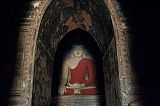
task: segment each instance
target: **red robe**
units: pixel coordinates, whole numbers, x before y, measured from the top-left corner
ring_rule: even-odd
[[[71,79],[70,77],[69,83],[71,84],[76,83],[85,84],[86,87],[91,86],[93,85],[94,81],[94,65],[92,60],[87,58],[82,58],[84,59],[81,59],[76,67],[77,68],[71,69],[70,68]],[[68,88],[65,90],[68,92],[64,92],[64,95],[94,95],[98,94],[98,92],[97,88],[83,89],[80,91],[80,94],[74,94],[74,89]],[[88,69],[88,80],[85,80],[85,76]]]

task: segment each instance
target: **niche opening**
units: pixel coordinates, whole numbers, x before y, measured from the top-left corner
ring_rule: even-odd
[[[63,71],[63,62],[69,52],[70,54],[72,49],[73,49],[73,45],[83,45],[83,46],[87,52],[88,55],[90,55],[86,58],[89,58],[93,60],[94,64],[94,71],[95,85],[97,88],[99,93],[95,94],[93,92],[92,97],[95,99],[94,97],[99,96],[103,96],[105,95],[104,90],[104,79],[103,70],[102,55],[100,50],[96,42],[93,38],[92,35],[85,31],[81,29],[76,29],[67,33],[61,40],[58,46],[56,53],[54,57],[53,69],[52,90],[52,95],[53,101],[52,105],[59,105],[55,102],[57,101],[57,97],[59,97],[59,95],[58,93],[61,88],[62,78],[63,74],[62,69]],[[73,98],[76,96],[81,96],[80,99],[81,98],[86,98],[84,97],[91,94],[76,94],[75,95],[71,94],[66,96],[73,96]],[[98,97],[97,99],[102,99],[97,101],[101,101],[101,106],[103,101],[104,104],[104,100],[103,99]],[[61,96],[65,96],[67,95],[63,95]],[[90,93],[90,90],[89,91]]]

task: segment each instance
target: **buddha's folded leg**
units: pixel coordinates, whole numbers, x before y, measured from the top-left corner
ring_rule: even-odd
[[[93,88],[89,89],[85,89],[81,90],[81,95],[98,95],[99,93],[98,89],[96,88]]]
[[[72,89],[66,89],[66,92],[64,92],[64,95],[74,95],[74,90]]]

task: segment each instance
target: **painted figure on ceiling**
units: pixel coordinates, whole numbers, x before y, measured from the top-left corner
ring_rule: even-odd
[[[64,59],[62,70],[62,76],[61,83],[59,89],[59,94],[62,95],[96,95],[98,94],[98,90],[96,86],[95,85],[95,68],[93,60],[89,54],[87,57],[87,50],[85,50],[84,46],[80,44],[74,44],[72,47],[72,49],[69,56],[65,56],[67,57]]]

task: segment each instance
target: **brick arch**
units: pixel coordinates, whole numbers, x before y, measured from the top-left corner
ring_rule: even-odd
[[[121,105],[127,105],[131,102],[135,100],[133,93],[133,89],[132,72],[130,63],[128,37],[127,28],[125,24],[125,18],[121,14],[120,10],[116,7],[120,5],[118,5],[116,0],[106,0],[102,1],[98,4],[95,0],[92,2],[103,7],[99,9],[95,10],[94,9],[95,13],[88,14],[90,8],[82,9],[80,12],[78,7],[73,11],[71,11],[72,14],[76,12],[75,15],[62,14],[57,13],[55,17],[51,17],[51,13],[55,10],[52,8],[64,3],[68,9],[74,8],[76,3],[75,1],[73,4],[72,0],[70,2],[66,2],[66,0],[60,2],[56,2],[49,0],[36,1],[36,0],[30,3],[31,6],[29,11],[28,11],[20,28],[19,38],[18,45],[17,62],[16,69],[17,69],[14,80],[13,89],[11,93],[18,93],[21,95],[18,97],[12,96],[11,101],[18,105],[31,105],[32,103],[33,87],[34,83],[33,79],[34,77],[35,63],[36,57],[38,53],[38,43],[41,44],[40,46],[44,49],[43,52],[47,52],[49,58],[51,59],[46,61],[53,61],[52,53],[57,49],[54,44],[58,44],[59,41],[67,32],[77,28],[81,28],[87,31],[92,35],[96,35],[94,37],[97,41],[99,46],[102,51],[103,55],[103,62],[107,61],[107,56],[112,55],[107,51],[111,50],[109,52],[116,51],[112,54],[117,56],[117,65],[118,71],[117,73],[119,81],[120,99]],[[50,29],[45,30],[42,28],[43,24],[45,29],[49,25],[51,21],[44,17],[47,16],[54,19],[54,22],[52,19],[53,24],[49,26],[55,30],[61,30],[56,33],[51,33],[56,35],[57,34],[61,36],[56,36],[57,40],[49,39],[49,35],[47,31],[52,30]],[[59,21],[64,24],[57,29],[56,25],[56,20],[59,15]],[[50,40],[47,47],[42,44],[46,41],[43,39]],[[110,23],[102,24],[98,24],[99,22],[104,20]],[[45,33],[48,37],[45,36],[41,41],[39,37]],[[101,26],[105,26],[98,29],[97,27]],[[101,17],[101,19],[97,19],[97,16]],[[50,102],[49,97],[46,101]],[[107,35],[107,31],[104,29],[107,29],[109,33]],[[41,58],[41,59],[45,61],[45,58]],[[67,16],[63,19],[62,20],[63,16]],[[57,43],[52,44],[52,42],[57,42]],[[107,99],[112,103],[112,100]],[[63,9],[62,7],[57,9]],[[97,23],[96,20],[100,20]],[[48,47],[54,47],[52,48],[46,48]],[[77,13],[76,10],[77,8]],[[113,88],[108,88],[111,89]]]

